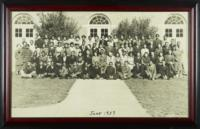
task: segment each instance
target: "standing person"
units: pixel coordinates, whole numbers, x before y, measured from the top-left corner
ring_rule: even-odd
[[[15,66],[16,70],[16,74],[19,75],[20,74],[20,70],[22,69],[24,61],[23,63],[22,50],[22,49],[20,44],[19,43],[16,47],[15,56],[15,60],[16,68]]]
[[[109,64],[106,69],[105,73],[106,77],[106,79],[116,79],[114,78],[115,76],[115,71],[116,73],[114,66],[113,68],[113,63],[111,62],[109,62]]]
[[[158,45],[162,46],[162,40],[160,40],[159,36],[160,38],[159,34],[156,34],[156,37],[154,41],[153,40],[153,44],[154,48],[158,48]]]
[[[38,35],[36,38],[35,44],[36,50],[37,48],[42,49],[44,45],[44,42],[40,36]]]
[[[167,70],[167,75],[168,79],[173,78],[176,73],[175,74],[174,63],[174,55],[173,57],[172,52],[170,49],[169,52],[166,56],[165,54],[165,59]]]
[[[168,54],[170,49],[171,51],[172,49],[170,45],[169,42],[165,42],[164,46],[163,47],[163,54],[164,56]]]
[[[22,56],[23,63],[26,63],[31,61],[32,52],[29,47],[29,44],[27,44],[21,49],[22,51],[21,50],[22,54],[21,52]]]
[[[104,47],[102,48],[106,48],[106,46],[108,46],[106,39],[105,41],[105,36],[103,35],[102,34],[101,39],[99,43],[100,46],[100,44]]]
[[[123,66],[122,67],[122,77],[123,79],[127,79],[131,78],[132,75],[130,67],[128,65],[128,61],[125,61]]]
[[[29,46],[31,47],[29,47],[32,52],[34,52],[36,50],[35,45],[33,40],[30,40]]]

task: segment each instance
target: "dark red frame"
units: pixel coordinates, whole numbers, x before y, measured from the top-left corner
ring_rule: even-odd
[[[6,25],[5,38],[5,68],[4,74],[5,78],[5,89],[4,96],[5,94],[4,103],[4,109],[5,122],[13,124],[14,123],[62,123],[66,122],[71,123],[122,123],[147,124],[172,124],[189,125],[195,123],[196,105],[196,92],[195,94],[196,86],[196,47],[197,42],[196,39],[196,11],[197,11],[195,6],[126,6],[89,6],[91,5],[85,6],[81,5],[63,6],[48,6],[44,5],[38,6],[39,5],[31,6],[27,6],[8,5],[5,9],[5,21]],[[189,118],[142,118],[144,117],[136,118],[11,118],[10,102],[11,96],[10,98],[11,92],[11,63],[12,65],[11,58],[11,42],[10,31],[11,33],[10,12],[13,11],[64,11],[69,11],[153,11],[157,12],[162,11],[185,11],[189,12],[189,29],[190,33],[189,38],[189,77]]]

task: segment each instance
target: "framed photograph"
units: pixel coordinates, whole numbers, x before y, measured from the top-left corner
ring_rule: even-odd
[[[98,5],[93,2],[86,1],[52,2],[44,1],[36,2],[30,1],[26,2],[18,0],[14,2],[8,1],[2,3],[1,10],[2,19],[1,20],[1,65],[2,79],[1,91],[2,124],[48,123],[52,123],[56,124],[61,123],[85,123],[89,124],[94,123],[115,123],[139,125],[142,124],[165,125],[169,125],[173,126],[178,125],[198,125],[197,96],[200,96],[197,90],[198,82],[198,42],[199,35],[198,2],[188,0],[179,3],[169,2],[153,4],[148,4],[148,2],[138,2],[130,1],[124,2],[117,0],[118,4],[114,4],[113,1],[96,1]]]

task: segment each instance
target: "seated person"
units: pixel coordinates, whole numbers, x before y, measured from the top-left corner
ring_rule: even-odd
[[[114,63],[110,62],[106,69],[105,74],[106,78],[109,79],[114,79],[115,75],[115,67],[114,69],[113,64]]]
[[[69,77],[74,78],[80,78],[82,73],[82,69],[79,68],[81,67],[78,67],[76,62],[75,62],[72,64],[71,65],[69,69]]]
[[[155,80],[156,76],[156,68],[155,63],[154,65],[152,61],[150,61],[149,65],[147,67],[146,73],[148,78],[151,80]]]
[[[116,79],[122,79],[123,78],[122,69],[121,62],[120,61],[115,63],[116,73]]]
[[[142,78],[141,73],[141,65],[137,62],[136,61],[134,68],[133,66],[132,74],[133,72],[133,77],[136,78]]]
[[[36,66],[36,73],[40,79],[41,78],[42,78],[46,76],[46,67],[44,63],[42,62],[44,61],[39,61],[41,62],[37,65]]]
[[[48,62],[48,63],[46,71],[46,76],[49,77],[54,78],[56,76],[55,71],[55,69],[53,61],[52,61]]]
[[[125,61],[123,66],[122,67],[122,79],[129,79],[132,75],[130,67],[128,65],[128,61]]]
[[[20,72],[21,77],[24,78],[31,78],[36,77],[36,73],[34,65],[33,67],[32,64],[29,62],[28,62],[25,64],[24,65],[21,71]]]
[[[90,78],[95,79],[99,79],[101,74],[101,70],[99,66],[98,62],[94,62],[96,63],[93,65],[92,65],[91,69],[92,67],[90,74]]]
[[[150,60],[150,56],[149,58],[147,51],[142,58],[141,61],[141,76],[144,78],[148,77],[146,76],[146,72],[144,71],[146,71],[148,64],[149,66]]]
[[[64,63],[62,66],[62,67],[59,72],[60,78],[62,79],[63,78],[67,78],[69,74],[69,70],[66,68],[66,64]]]
[[[89,79],[91,77],[89,77],[91,70],[91,65],[86,62],[83,66],[82,69],[82,74],[81,75],[83,79]]]

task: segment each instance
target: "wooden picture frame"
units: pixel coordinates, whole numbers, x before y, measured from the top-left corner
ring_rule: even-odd
[[[162,1],[152,0],[151,3],[147,0],[141,1],[132,0],[125,1],[119,0],[107,1],[103,0],[91,1],[87,0],[65,1],[60,0],[56,1],[51,1],[43,0],[39,1],[27,0],[29,1],[21,0],[16,0],[14,1],[8,0],[1,3],[1,45],[0,43],[1,52],[0,57],[1,55],[1,87],[0,89],[1,93],[0,114],[1,114],[0,125],[6,127],[12,124],[16,128],[18,124],[21,127],[34,127],[38,124],[38,128],[43,128],[39,125],[43,125],[51,128],[51,124],[53,124],[55,128],[59,125],[62,125],[62,127],[79,127],[83,126],[92,127],[92,128],[101,125],[100,127],[107,127],[111,128],[110,123],[113,127],[117,127],[118,124],[123,127],[128,127],[128,125],[135,128],[139,126],[142,128],[155,127],[170,127],[174,128],[179,127],[197,128],[200,127],[199,118],[199,90],[198,86],[199,84],[199,73],[198,75],[199,67],[198,69],[199,62],[198,57],[199,53],[199,16],[199,2],[197,1],[184,0],[180,1],[176,0]],[[11,118],[11,106],[10,102],[11,96],[11,53],[11,46],[10,17],[11,11],[55,11],[60,11],[125,11],[153,11],[157,12],[162,11],[187,11],[189,14],[189,54],[189,108],[189,118],[122,118]],[[79,122],[80,126],[76,126]]]

